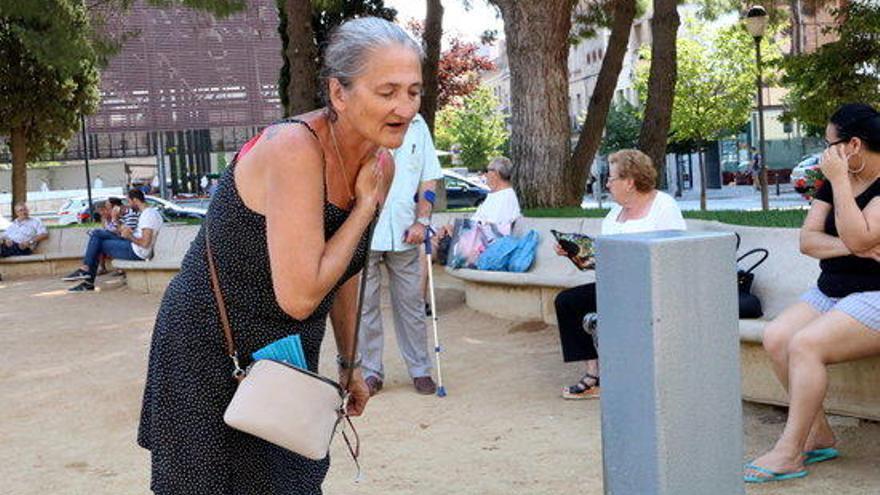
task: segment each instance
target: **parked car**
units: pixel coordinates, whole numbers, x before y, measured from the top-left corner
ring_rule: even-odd
[[[475,207],[481,204],[485,199],[490,191],[486,186],[482,185],[475,181],[457,173],[447,170],[443,171],[448,208],[462,208]]]
[[[204,219],[207,214],[207,208],[200,208],[184,206],[175,203],[158,197],[148,195],[145,199],[148,204],[157,208],[166,220],[177,220],[189,218]]]
[[[88,207],[88,197],[79,197],[70,199],[63,204],[59,210],[58,215],[58,225],[68,225],[78,223],[84,223],[89,220]],[[93,204],[98,202],[107,200],[109,197],[104,197],[92,196]]]
[[[798,185],[798,181],[801,179],[805,179],[807,171],[818,169],[821,153],[814,153],[816,154],[809,155],[800,161],[793,169],[790,176],[790,182],[798,193],[802,194],[807,190],[803,187]]]
[[[157,208],[166,221],[171,221],[191,218],[204,219],[208,211],[203,208],[185,207],[161,198],[149,195],[144,198],[148,204]],[[65,203],[59,211],[59,225],[67,225],[75,223],[84,223],[89,221],[88,199],[84,197],[72,199]],[[106,201],[109,197],[93,197],[93,221],[98,223],[101,219],[94,206],[101,201]],[[124,204],[128,203],[128,198],[121,198]]]

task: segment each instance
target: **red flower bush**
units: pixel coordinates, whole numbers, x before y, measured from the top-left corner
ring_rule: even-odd
[[[798,190],[802,190],[802,196],[809,201],[814,197],[816,192],[824,185],[826,179],[820,169],[816,168],[805,171],[805,177],[797,180],[795,184]]]

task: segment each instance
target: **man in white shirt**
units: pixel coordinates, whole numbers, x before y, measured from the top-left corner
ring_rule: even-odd
[[[505,157],[496,157],[488,164],[485,175],[490,192],[470,219],[484,223],[494,224],[503,235],[509,235],[515,221],[521,217],[521,211],[517,196],[511,184],[512,166],[510,160]]]
[[[484,172],[484,176],[491,191],[469,219],[485,225],[492,224],[501,235],[510,235],[514,224],[522,215],[518,198],[511,184],[513,169],[511,161],[505,157],[500,156],[492,159]],[[435,254],[437,252],[441,241],[445,238],[453,235],[454,227],[451,223],[437,228],[437,235],[432,240]]]
[[[46,228],[40,220],[29,216],[29,209],[25,203],[19,203],[14,206],[15,218],[0,236],[0,257],[19,256],[32,254],[38,243],[48,238],[48,232]]]
[[[425,324],[424,299],[421,287],[422,270],[418,246],[424,241],[433,206],[435,182],[442,174],[428,126],[418,114],[410,124],[403,143],[394,153],[395,173],[393,182],[374,232],[369,261],[368,278],[365,291],[359,344],[363,373],[372,395],[382,388],[384,373],[382,360],[383,350],[383,331],[380,307],[380,285],[379,262],[383,261],[388,271],[395,330],[399,347],[417,392],[423,394],[432,394],[437,389],[431,375],[431,363],[427,345],[427,328]]]
[[[142,191],[133,188],[128,194],[129,201],[131,208],[140,212],[137,228],[133,230],[125,225],[120,226],[118,236],[103,229],[99,229],[92,232],[81,267],[64,278],[65,281],[83,281],[69,290],[73,292],[94,291],[94,284],[99,260],[102,253],[114,259],[133,260],[147,260],[152,258],[154,244],[164,221],[160,213],[156,208],[148,206]]]

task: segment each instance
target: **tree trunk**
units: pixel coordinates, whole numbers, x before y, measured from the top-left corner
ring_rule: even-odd
[[[651,21],[652,33],[652,54],[644,119],[639,138],[639,148],[651,158],[658,172],[658,186],[665,188],[666,177],[665,170],[665,159],[672,112],[677,72],[677,55],[676,46],[677,30],[680,24],[676,0],[654,0],[654,13]]]
[[[790,0],[789,4],[791,21],[791,40],[790,55],[797,55],[802,53],[803,46],[802,48],[801,17],[801,0]]]
[[[556,207],[579,204],[583,193],[573,194],[574,188],[566,186],[572,180],[567,174],[571,152],[570,138],[571,132],[568,114],[568,77],[567,64],[572,5],[571,0],[547,0],[539,2],[528,0],[490,0],[500,9],[504,22],[511,79],[511,158],[514,165],[514,183],[523,204],[527,207]]]
[[[18,203],[27,201],[27,157],[28,153],[27,138],[27,132],[25,128],[21,127],[12,130],[10,138],[11,143],[12,165],[12,207]],[[13,211],[14,207],[9,209]],[[11,216],[14,217],[14,211]]]
[[[707,211],[707,184],[706,169],[704,157],[705,148],[699,148],[698,151],[699,155],[700,183],[700,207],[701,211]]]
[[[427,10],[423,35],[423,44],[425,51],[425,61],[423,65],[423,84],[424,92],[421,104],[421,114],[433,135],[439,88],[438,67],[441,47],[443,8],[441,0],[426,0]]]
[[[613,23],[607,48],[592,96],[589,102],[586,118],[569,166],[568,175],[571,179],[567,184],[570,195],[575,196],[582,194],[589,170],[601,143],[607,117],[627,49],[629,37],[636,10],[636,0],[615,0],[614,5]]]
[[[289,39],[286,56],[289,63],[289,83],[286,89],[289,103],[286,113],[291,116],[314,110],[318,86],[317,49],[315,45],[312,23],[312,9],[311,0],[285,0],[284,6],[287,17],[286,31]]]

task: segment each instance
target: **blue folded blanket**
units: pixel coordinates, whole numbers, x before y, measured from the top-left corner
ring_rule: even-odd
[[[268,359],[284,362],[302,369],[308,369],[301,342],[300,335],[294,334],[271,343],[252,354],[253,360]]]

